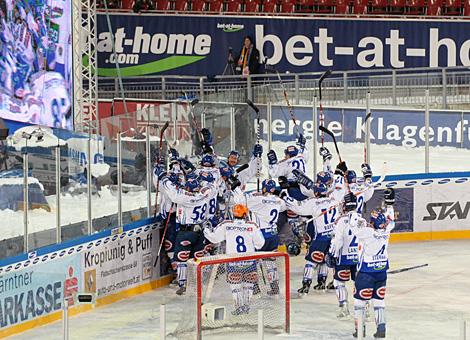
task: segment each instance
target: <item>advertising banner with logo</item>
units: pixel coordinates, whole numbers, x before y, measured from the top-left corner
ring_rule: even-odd
[[[144,133],[147,125],[153,127],[158,126],[162,126],[168,121],[172,122],[177,121],[176,134],[172,123],[167,130],[167,136],[172,136],[181,141],[191,141],[191,129],[187,104],[183,102],[179,103],[175,103],[147,100],[133,100],[126,99],[127,115],[123,115],[126,111],[124,104],[122,99],[107,100],[99,101],[100,122],[101,134],[104,136],[115,138],[116,134],[121,131],[125,131],[131,128],[136,128],[140,133]],[[159,132],[154,132],[157,137]]]
[[[372,109],[372,115],[370,119],[371,135],[371,144],[388,144],[411,147],[425,146],[425,118],[423,110],[403,109]],[[430,146],[448,146],[470,148],[470,132],[468,120],[463,120],[464,114],[460,111],[441,110],[430,112]],[[365,115],[365,109],[351,108],[324,108],[325,126],[333,132],[339,142],[352,143],[364,141],[365,131],[364,119]],[[296,134],[293,121],[289,117],[286,109],[272,106],[272,135],[273,141],[280,141],[287,142],[295,140]],[[295,115],[302,130],[307,137],[313,135],[312,107],[295,107]],[[267,120],[260,119],[263,127],[263,138],[267,138]],[[317,110],[317,120],[320,121],[319,110]]]
[[[14,262],[0,263],[0,337],[16,333],[15,328],[28,321],[38,319],[37,325],[43,324],[40,319],[63,308],[64,299],[68,300],[69,306],[74,306],[73,294],[86,292],[95,294],[97,303],[104,297],[121,293],[135,287],[153,282],[163,275],[166,264],[154,268],[154,264],[159,243],[159,232],[150,218],[124,227],[106,231],[78,240],[74,240],[62,245],[48,247],[49,250],[34,252],[28,255],[23,255]],[[54,321],[49,317],[46,322]]]
[[[79,258],[76,256],[65,256],[66,252],[58,254],[56,253],[54,257],[50,256],[35,260],[36,259],[29,260],[21,264],[21,269],[14,271],[0,274],[0,332],[5,328],[11,327],[61,310],[63,306],[64,299],[67,299],[72,306],[73,304],[72,294],[77,292],[82,281],[81,275]]]
[[[268,63],[280,71],[301,72],[314,72],[328,69],[339,70],[357,70],[470,65],[470,22],[455,20],[372,19],[260,17],[252,17],[169,15],[119,14],[110,16],[112,31],[110,35],[105,15],[97,15],[99,76],[113,77],[117,75],[115,63],[119,63],[122,76],[140,76],[154,74],[193,75],[202,76],[222,74],[231,47],[235,57],[240,54],[244,36],[251,36],[260,52],[260,61],[267,59]],[[112,36],[114,35],[115,55],[113,51]]]
[[[443,179],[432,185],[422,186],[415,187],[414,204],[414,208],[415,212],[414,221],[416,231],[437,231],[460,230],[470,230],[470,194],[468,178],[461,178],[456,180],[448,179]]]
[[[134,287],[157,277],[158,273],[153,270],[153,261],[157,247],[158,239],[157,231],[149,226],[124,233],[96,241],[93,247],[82,252],[81,256],[81,260],[83,272],[84,292],[96,293],[97,298],[113,294],[122,290],[129,288]]]

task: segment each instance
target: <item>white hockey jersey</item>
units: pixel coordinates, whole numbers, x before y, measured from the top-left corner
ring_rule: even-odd
[[[218,167],[201,167],[197,169],[196,168],[195,173],[198,175],[204,172],[212,174],[212,175],[214,178],[214,184],[217,188],[218,187],[221,185],[222,180],[219,169]]]
[[[237,219],[235,220],[226,220],[221,223],[212,231],[207,228],[203,230],[205,236],[211,243],[219,243],[225,240],[226,242],[226,253],[228,254],[249,253],[256,252],[254,251],[263,247],[265,241],[263,235],[257,225],[253,222],[248,222],[241,219]]]
[[[276,178],[283,176],[287,177],[287,179],[296,179],[292,172],[295,169],[302,171],[304,174],[306,171],[306,166],[308,159],[308,151],[305,147],[304,149],[300,149],[298,155],[294,157],[286,159],[280,161],[275,164],[269,166],[268,170],[271,177]]]
[[[287,196],[285,200],[287,208],[299,215],[304,216],[313,216],[314,218],[313,222],[315,230],[315,240],[324,240],[326,241],[330,239],[335,226],[335,222],[339,212],[338,209],[340,203],[331,197],[325,198],[311,198],[301,201],[297,201]]]
[[[252,215],[252,219],[260,228],[264,236],[267,237],[277,234],[277,222],[279,215],[279,213],[286,210],[285,202],[277,196],[270,194],[264,194],[256,192],[250,193],[244,193],[237,187],[233,192],[233,199],[235,204],[246,204]]]
[[[365,203],[371,199],[373,195],[374,191],[374,185],[370,182],[365,182],[364,185],[360,185],[356,183],[352,183],[349,187],[351,192],[355,194],[357,199],[357,206],[356,211],[360,214],[362,214],[365,206]]]
[[[391,220],[387,220],[386,228],[377,230],[368,225],[367,221],[361,217],[359,217],[350,221],[350,225],[352,232],[357,238],[358,244],[358,252],[359,258],[358,271],[371,273],[376,272],[382,272],[388,270],[389,266],[388,252],[388,248],[390,233],[393,229],[395,225],[395,222]]]
[[[240,182],[242,187],[245,187],[247,183],[255,177],[259,170],[259,173],[263,172],[262,171],[262,163],[261,159],[258,158],[253,156],[248,164],[248,168],[245,169],[239,172],[237,177]]]
[[[160,185],[163,185],[168,192],[170,200],[177,204],[176,213],[176,222],[185,225],[190,225],[199,224],[207,220],[207,205],[209,197],[216,189],[212,184],[205,187],[199,192],[194,193],[178,188],[167,178],[163,178]]]
[[[354,265],[358,263],[358,247],[357,238],[352,232],[350,225],[350,221],[358,218],[358,213],[354,212],[349,212],[348,214],[339,218],[336,222],[334,233],[334,237],[331,244],[330,248],[330,252],[334,254],[334,257],[338,259],[338,265]]]

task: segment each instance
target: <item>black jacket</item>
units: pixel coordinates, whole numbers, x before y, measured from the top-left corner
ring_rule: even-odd
[[[259,52],[253,44],[252,52],[248,61],[248,66],[250,74],[258,74],[259,72],[260,64],[259,60],[260,56]],[[237,74],[242,74],[242,69],[238,65],[238,61],[242,55],[243,47],[242,47],[239,54],[238,55],[235,59],[234,62],[235,69]]]

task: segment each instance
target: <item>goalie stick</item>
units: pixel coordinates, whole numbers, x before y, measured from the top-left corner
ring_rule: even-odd
[[[399,273],[416,269],[426,267],[430,264],[422,264],[420,265],[419,265],[408,267],[403,268],[389,271],[386,273],[391,274],[395,274]]]
[[[322,75],[319,80],[319,97],[320,117],[320,126],[323,127],[324,125],[324,113],[322,103],[322,84],[325,78],[326,78],[331,74],[331,70],[326,70]],[[321,143],[323,147],[324,144],[324,133],[322,130],[321,139]]]
[[[258,145],[260,142],[260,111],[258,107],[254,105],[254,104],[251,100],[247,99],[246,102],[255,112],[256,113],[257,127],[256,136]],[[258,156],[257,165],[257,171],[256,175],[257,179],[257,191],[260,192],[260,170],[261,156]]]
[[[159,156],[158,154],[159,159],[157,161],[158,163],[162,156],[163,148],[163,144],[164,134],[169,125],[169,124],[168,120],[161,129],[160,131],[159,148]],[[160,181],[158,179],[156,189],[156,198],[154,212],[154,217],[156,217],[157,213],[158,198],[159,190],[159,185]]]

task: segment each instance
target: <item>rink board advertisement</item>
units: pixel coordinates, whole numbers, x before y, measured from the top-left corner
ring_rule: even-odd
[[[371,138],[371,144],[389,144],[410,147],[419,147],[425,145],[425,116],[424,111],[411,109],[372,109],[370,118]],[[463,148],[470,148],[470,112],[443,110],[432,110],[430,114],[430,146],[449,146]],[[325,126],[333,132],[338,142],[353,143],[364,142],[365,134],[365,109],[355,108],[324,108]],[[289,118],[287,108],[272,106],[272,135],[273,141],[289,142],[295,140],[296,132],[293,121]],[[301,130],[307,136],[313,136],[313,107],[295,107],[294,112]],[[266,120],[260,119],[263,127],[263,138],[267,139],[267,127]],[[317,109],[317,121],[320,122],[320,113]],[[320,140],[320,133],[318,133],[317,139]]]
[[[61,245],[47,247],[40,251],[22,255],[14,259],[3,260],[0,265],[0,338],[27,329],[31,322],[38,319],[31,327],[59,319],[64,300],[68,300],[70,306],[74,306],[73,297],[75,293],[95,293],[97,305],[107,303],[106,298],[120,299],[120,294],[128,294],[130,290],[146,285],[151,286],[160,276],[160,267],[153,267],[158,247],[158,239],[159,233],[155,225],[151,224],[152,219],[146,219],[124,227],[106,231],[82,239],[70,241]],[[44,317],[48,320],[41,323],[39,319]]]
[[[68,129],[73,129],[72,105],[73,99],[72,54],[72,10],[71,1],[59,0],[31,1],[2,1],[0,3],[0,9],[2,40],[0,48],[0,117],[21,122]]]
[[[98,50],[99,76],[117,76],[115,64],[119,64],[122,77],[154,74],[193,75],[201,76],[222,74],[226,64],[229,48],[233,48],[234,57],[239,56],[244,36],[251,36],[260,52],[260,62],[265,60],[281,72],[314,72],[328,69],[339,70],[356,70],[451,66],[470,66],[470,22],[457,20],[370,19],[279,17],[213,16],[122,14],[110,15],[113,36],[109,33],[106,16],[98,14]],[[113,54],[113,37],[116,50]]]

